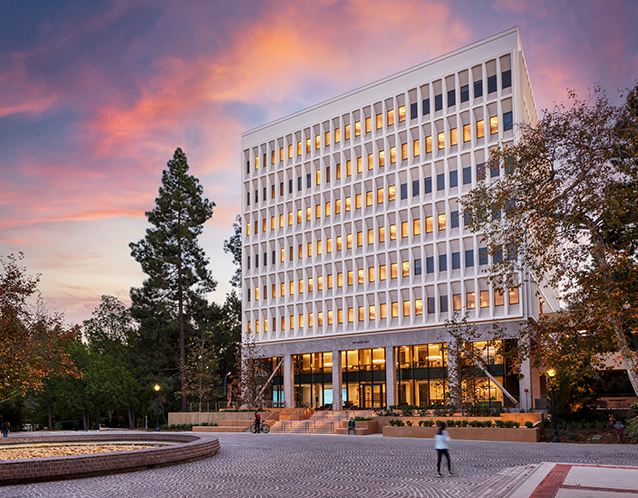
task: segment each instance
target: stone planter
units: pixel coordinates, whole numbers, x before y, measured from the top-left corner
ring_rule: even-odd
[[[492,428],[450,427],[446,429],[451,439],[470,440],[500,441],[517,442],[539,442],[539,428]],[[433,439],[437,431],[437,427],[396,427],[387,425],[383,427],[383,437],[403,437]]]

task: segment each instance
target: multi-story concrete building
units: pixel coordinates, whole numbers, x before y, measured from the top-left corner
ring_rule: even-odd
[[[515,122],[536,123],[536,109],[517,28],[466,47],[242,134],[241,171],[243,199],[243,330],[256,341],[262,355],[281,367],[272,390],[272,400],[281,406],[347,406],[370,407],[400,404],[422,405],[445,400],[448,370],[446,321],[457,311],[466,312],[485,334],[495,319],[515,330],[520,320],[540,313],[535,285],[519,275],[520,287],[496,293],[484,274],[491,257],[480,237],[465,229],[458,200],[481,180],[492,181],[504,171],[483,169],[491,147],[516,141]],[[493,375],[515,397],[531,386],[529,364],[523,366],[524,380],[517,381],[495,349],[480,343]],[[486,378],[474,387],[479,398],[508,402],[493,382]],[[533,394],[520,398],[521,407],[529,407]]]

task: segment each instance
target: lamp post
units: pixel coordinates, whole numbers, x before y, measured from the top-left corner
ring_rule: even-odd
[[[160,387],[159,383],[154,385],[154,389],[156,392],[156,427],[155,431],[158,432],[160,431],[159,420],[159,395]]]
[[[557,427],[556,412],[554,390],[554,386],[552,381],[551,386],[552,411],[553,426],[554,430],[554,434],[552,440],[553,443],[559,443],[561,442],[558,435]],[[557,372],[553,369],[549,369],[546,373],[550,378],[553,382],[553,379]]]

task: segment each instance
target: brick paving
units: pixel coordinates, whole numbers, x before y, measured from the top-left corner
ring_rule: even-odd
[[[436,459],[432,440],[401,438],[383,438],[379,436],[338,436],[332,435],[215,433],[221,444],[221,453],[210,458],[190,463],[138,472],[108,476],[16,486],[0,487],[0,498],[36,497],[93,498],[114,497],[258,497],[366,497],[472,497],[472,491],[494,475],[507,468],[543,462],[619,465],[631,465],[638,462],[638,445],[518,443],[475,441],[452,441],[450,451],[455,477],[435,478]]]

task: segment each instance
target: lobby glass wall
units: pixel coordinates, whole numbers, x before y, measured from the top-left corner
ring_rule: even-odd
[[[398,347],[395,350],[397,381],[397,404],[422,406],[437,403],[446,404],[447,380],[447,356],[445,343],[430,344]]]
[[[277,371],[272,380],[266,388],[264,392],[264,399],[268,407],[279,408],[284,408],[283,370],[282,357],[273,357],[264,359],[264,363],[263,367],[267,380],[276,368]]]
[[[384,348],[341,351],[342,375],[342,393],[343,407],[348,409],[381,407],[386,405],[385,378],[385,368],[386,364]]]
[[[323,352],[321,353],[315,353],[299,355],[293,355],[294,375],[294,391],[295,407],[332,408],[333,400],[332,377],[332,352]]]

